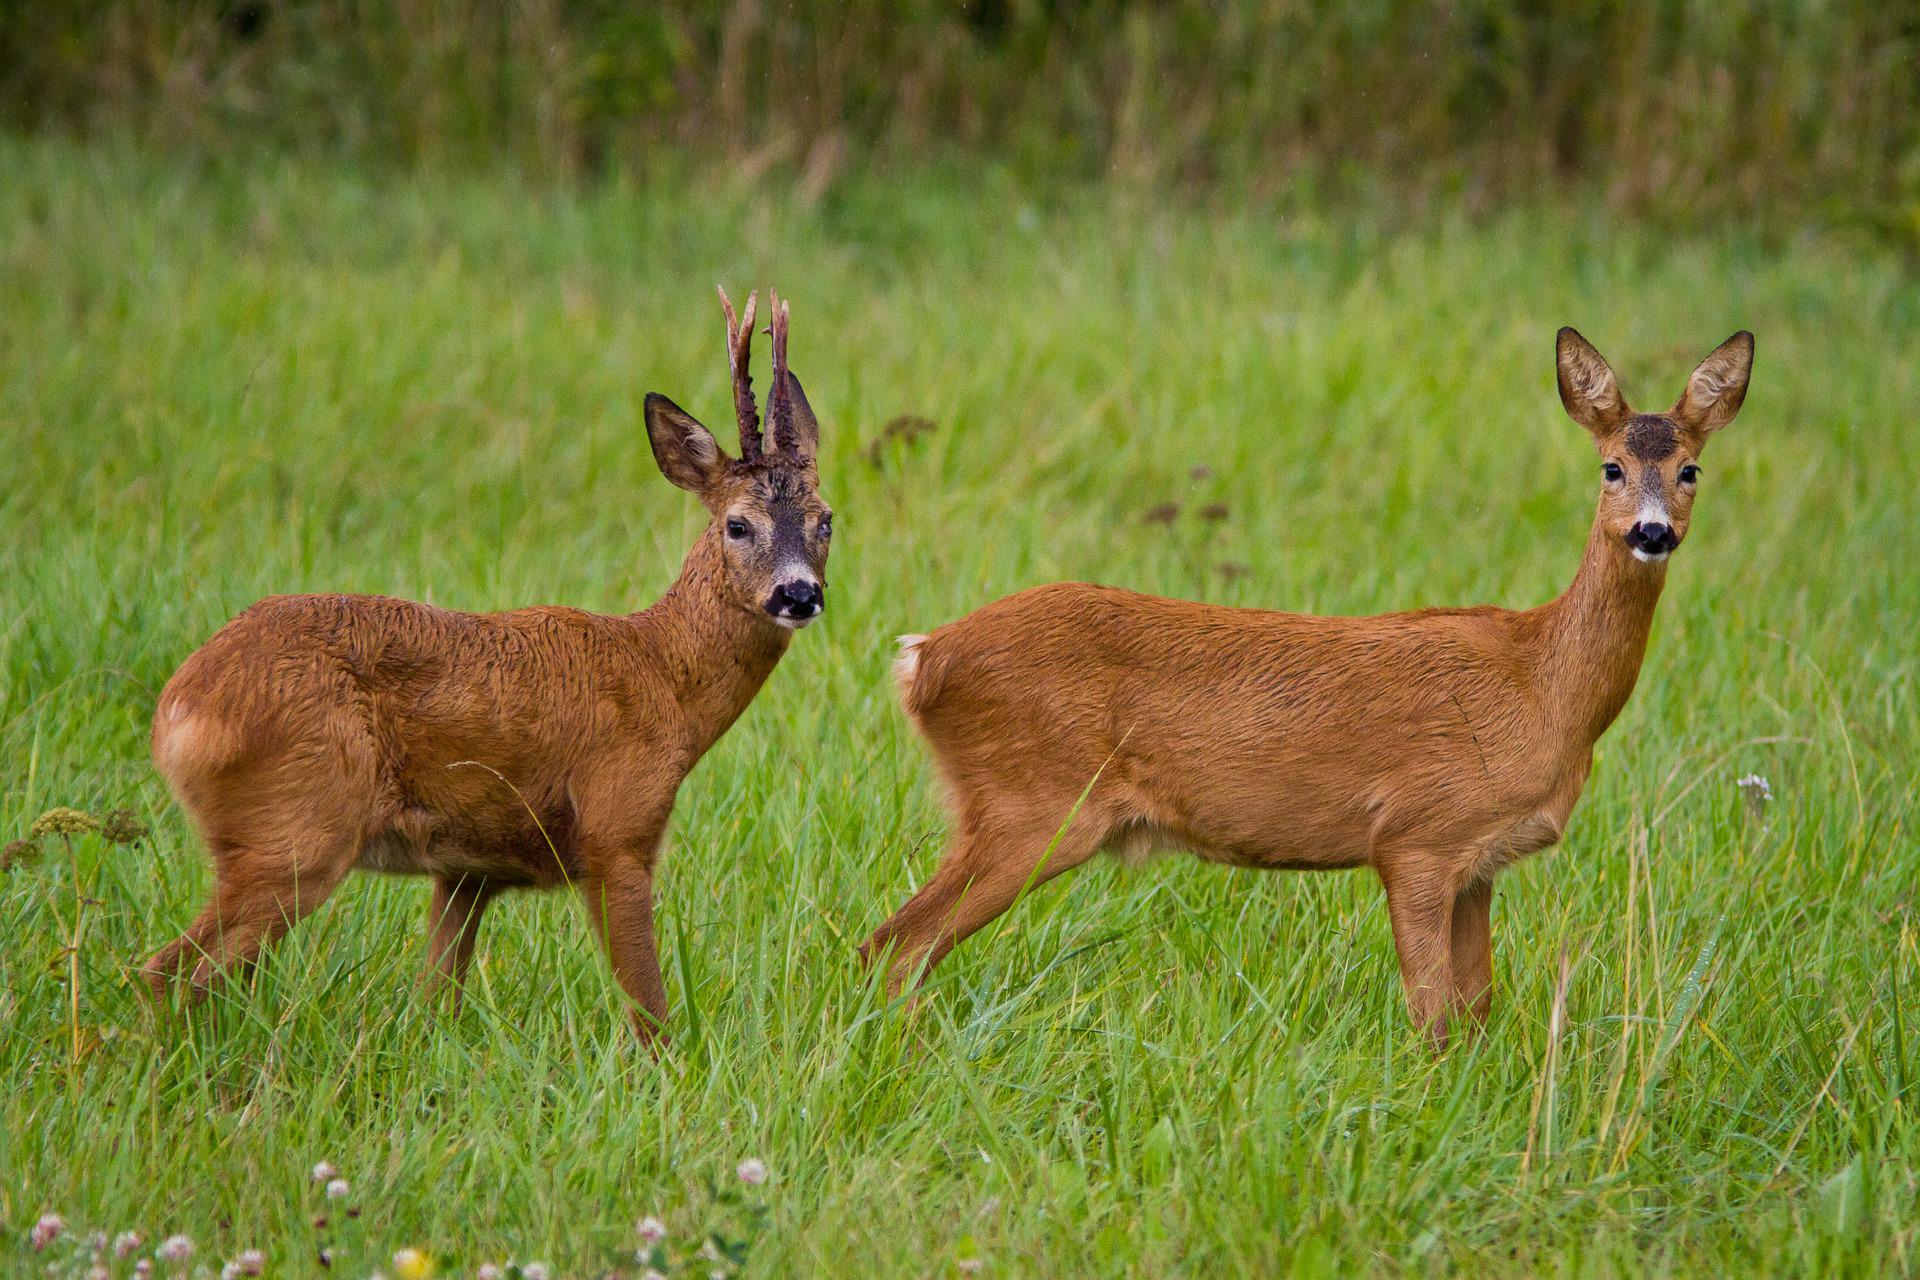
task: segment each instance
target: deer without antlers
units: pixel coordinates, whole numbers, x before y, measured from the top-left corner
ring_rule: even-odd
[[[932,749],[955,827],[933,877],[860,948],[896,993],[1035,885],[1081,864],[1101,848],[1183,847],[1211,860],[1262,868],[1374,868],[1381,879],[1413,1019],[1444,1046],[1450,1015],[1484,1021],[1491,1003],[1491,884],[1501,867],[1558,841],[1589,773],[1592,746],[1622,708],[1638,676],[1669,555],[1685,536],[1705,440],[1735,417],[1749,381],[1753,336],[1739,332],[1698,365],[1677,404],[1665,414],[1631,414],[1604,359],[1572,329],[1559,331],[1558,389],[1568,413],[1590,432],[1603,458],[1601,495],[1578,574],[1562,596],[1534,609],[1432,609],[1367,618],[1313,617],[1165,599],[1081,583],[1038,587],[995,602],[926,636],[905,636],[897,671],[906,710]]]
[[[832,515],[818,493],[816,418],[786,362],[788,309],[772,298],[773,381],[763,442],[749,372],[756,295],[738,319],[721,291],[742,457],[729,459],[706,428],[663,395],[648,394],[643,412],[654,458],[670,482],[697,495],[712,515],[671,590],[648,610],[617,617],[552,606],[478,615],[376,596],[314,595],[267,598],[240,614],[183,663],[158,699],[151,739],[154,761],[206,840],[216,874],[212,899],[184,934],[150,959],[143,972],[157,997],[188,969],[194,994],[317,908],[352,868],[432,876],[428,984],[460,986],[485,906],[503,889],[579,887],[644,1041],[654,1040],[668,1013],[651,918],[656,857],[679,784],[752,700],[798,630],[822,612]]]

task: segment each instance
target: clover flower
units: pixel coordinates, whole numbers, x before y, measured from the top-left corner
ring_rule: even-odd
[[[113,1239],[112,1248],[115,1257],[123,1259],[129,1257],[140,1249],[145,1239],[136,1231],[129,1230],[122,1232]]]
[[[641,1219],[636,1226],[636,1231],[640,1239],[649,1246],[659,1244],[667,1236],[667,1229],[663,1221],[656,1216],[650,1215]]]
[[[335,1177],[326,1182],[325,1193],[328,1199],[335,1200],[345,1199],[350,1193],[351,1189],[349,1182],[343,1178]]]
[[[43,1250],[64,1234],[66,1227],[64,1220],[59,1214],[50,1212],[40,1217],[31,1228],[30,1239],[32,1247],[37,1251]]]
[[[185,1234],[175,1234],[165,1239],[156,1251],[156,1255],[161,1261],[183,1262],[191,1258],[194,1252],[194,1242]]]
[[[329,1182],[338,1176],[338,1169],[330,1162],[323,1160],[313,1166],[311,1172],[311,1180],[316,1183],[324,1183]]]
[[[768,1179],[768,1169],[765,1163],[757,1158],[749,1158],[740,1162],[735,1169],[739,1180],[751,1186],[763,1185]]]

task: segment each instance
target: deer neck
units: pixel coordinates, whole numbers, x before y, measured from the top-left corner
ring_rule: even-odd
[[[696,754],[702,753],[729,728],[755,696],[788,647],[792,632],[741,605],[727,589],[719,533],[709,526],[694,544],[675,583],[658,602],[632,619],[651,641],[652,657],[669,681],[689,724]]]
[[[1665,581],[1666,562],[1647,563],[1637,560],[1623,542],[1596,519],[1589,535],[1581,565],[1569,589],[1543,609],[1538,670],[1544,672],[1547,698],[1564,730],[1590,747],[1615,719],[1633,690],[1644,658],[1654,612]]]

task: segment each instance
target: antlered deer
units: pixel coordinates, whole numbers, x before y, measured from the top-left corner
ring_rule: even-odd
[[[955,825],[934,875],[860,950],[870,963],[885,961],[892,993],[1008,908],[1025,889],[1081,864],[1101,848],[1183,847],[1211,860],[1269,869],[1371,866],[1382,880],[1410,1011],[1442,1046],[1453,1015],[1484,1021],[1491,1001],[1491,883],[1503,866],[1557,842],[1590,771],[1592,746],[1624,706],[1638,675],[1669,555],[1686,535],[1704,441],[1735,417],[1748,385],[1754,339],[1743,330],[1705,358],[1670,412],[1633,415],[1601,355],[1571,328],[1558,334],[1558,387],[1567,412],[1591,433],[1603,459],[1601,496],[1579,571],[1564,595],[1535,609],[1432,609],[1367,618],[1313,617],[1165,599],[1082,583],[1041,586],[995,602],[926,636],[905,636],[897,671],[906,710],[932,749]]]
[[[763,441],[749,371],[755,296],[738,319],[722,291],[741,458],[728,458],[705,427],[663,395],[646,396],[645,421],[655,460],[670,482],[695,494],[712,514],[673,586],[651,609],[610,617],[554,606],[478,615],[374,596],[316,595],[267,598],[240,614],[183,663],[159,697],[152,732],[152,757],[205,839],[216,871],[213,897],[186,932],[148,961],[143,973],[159,998],[190,964],[194,994],[315,909],[353,868],[433,876],[428,984],[460,986],[486,904],[505,888],[579,887],[644,1041],[658,1036],[667,1011],[652,925],[655,860],[679,784],[744,710],[801,628],[822,612],[832,515],[817,491],[817,421],[786,361],[788,308],[772,298],[773,377]]]

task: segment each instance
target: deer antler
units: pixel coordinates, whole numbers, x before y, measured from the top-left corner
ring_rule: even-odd
[[[723,287],[717,286],[727,325],[728,362],[733,384],[735,407],[739,426],[741,457],[743,461],[755,461],[761,456],[762,446],[758,414],[751,386],[750,359],[757,291],[750,292],[742,319],[737,321],[733,307]]]
[[[799,452],[799,442],[794,423],[794,413],[788,375],[786,349],[789,317],[787,304],[778,298],[777,292],[770,292],[771,325],[773,360],[772,389],[770,393],[768,414],[771,437],[775,451],[797,456]]]

